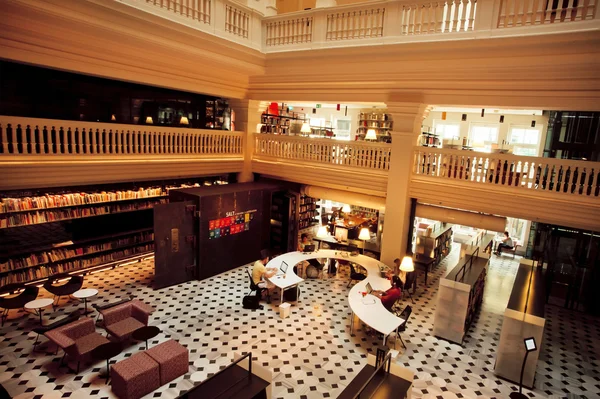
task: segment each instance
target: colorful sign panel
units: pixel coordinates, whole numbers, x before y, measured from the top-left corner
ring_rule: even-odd
[[[249,231],[251,221],[254,217],[255,210],[236,213],[232,212],[227,212],[227,216],[223,218],[211,220],[209,222],[209,239],[215,239],[235,234],[238,234],[245,231]]]

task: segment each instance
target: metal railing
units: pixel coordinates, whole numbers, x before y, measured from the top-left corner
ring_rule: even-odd
[[[368,386],[372,381],[375,376],[379,373],[383,371],[389,373],[391,365],[391,353],[388,353],[384,360],[379,363],[376,367],[374,371],[365,382],[353,398],[354,399],[360,399],[362,393]],[[387,366],[387,370],[384,370],[384,366],[388,365]]]

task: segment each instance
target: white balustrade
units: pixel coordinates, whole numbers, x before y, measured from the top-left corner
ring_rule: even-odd
[[[211,0],[144,0],[149,4],[156,6],[181,16],[202,22],[209,25],[211,21]]]
[[[330,41],[354,39],[374,38],[383,36],[384,24],[385,7],[379,8],[371,8],[341,12],[327,13],[326,41]]]
[[[192,154],[217,155],[243,155],[243,133],[237,132],[165,127],[146,125],[131,125],[42,119],[6,116],[0,116],[0,156],[25,155],[126,155],[169,154],[173,155]]]
[[[347,142],[338,140],[264,134],[255,134],[255,141],[254,158],[270,158],[311,163],[320,163],[335,166],[353,167],[388,172],[390,165],[391,145],[386,143]]]
[[[244,38],[248,38],[249,29],[250,21],[250,17],[248,13],[233,6],[226,4],[225,26],[225,30],[233,34]]]
[[[413,175],[431,177],[453,181],[461,181],[491,187],[510,187],[521,190],[533,190],[537,192],[557,192],[586,197],[598,197],[600,193],[600,163],[594,162],[547,158],[495,154],[424,147],[414,147]]]
[[[499,10],[497,28],[521,27],[532,25],[555,24],[559,23],[581,21],[594,19],[596,8],[596,0],[501,0]]]
[[[265,21],[265,27],[266,31],[265,44],[267,47],[272,46],[276,46],[289,44],[308,43],[312,42],[313,32],[313,18],[310,16],[298,18],[284,19],[273,21]]]
[[[445,1],[430,1],[414,3],[410,3],[402,5],[402,35],[408,35],[460,32],[473,30],[476,14],[477,4],[477,0],[449,0]]]

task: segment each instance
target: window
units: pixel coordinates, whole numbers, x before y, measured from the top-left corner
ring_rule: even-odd
[[[339,119],[335,118],[335,128],[334,132],[335,134],[335,139],[344,140],[351,140],[351,123],[349,119]]]
[[[443,139],[456,139],[460,137],[460,125],[457,123],[448,123],[440,122],[439,124],[436,120],[434,128],[434,132],[439,135]]]
[[[470,136],[472,143],[486,143],[488,144],[493,143],[497,143],[498,139],[498,127],[491,125],[471,125]]]
[[[511,126],[509,139],[509,143],[513,145],[513,155],[530,156],[537,156],[540,142],[540,128],[533,129],[525,126]]]

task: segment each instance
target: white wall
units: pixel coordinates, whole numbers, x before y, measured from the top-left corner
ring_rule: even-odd
[[[336,118],[350,119],[351,123],[350,130],[350,138],[353,142],[356,132],[358,125],[359,115],[362,110],[355,108],[348,108],[346,116],[345,113],[345,107],[342,103],[338,112],[335,107],[333,108],[328,107],[316,108],[316,114],[312,113],[313,108],[302,106],[296,106],[290,103],[289,105],[293,106],[293,112],[304,113],[306,114],[307,120],[311,118],[323,118],[332,124],[325,125],[336,127],[333,124]],[[334,128],[334,133],[337,133]]]
[[[467,120],[463,122],[461,119],[463,114],[459,112],[447,112],[445,121],[442,120],[442,112],[436,111],[431,111],[423,123],[424,128],[430,127],[432,133],[436,123],[454,122],[460,124],[460,139],[469,137],[470,127],[474,124],[482,123],[484,124],[495,125],[499,127],[499,132],[498,143],[500,144],[504,140],[508,141],[511,126],[524,126],[530,129],[532,120],[536,121],[535,128],[540,130],[540,141],[538,144],[538,157],[542,154],[548,126],[548,112],[540,116],[526,115],[518,115],[504,114],[504,123],[499,123],[501,112],[496,113],[492,112],[485,112],[484,117],[479,113],[467,113]]]

